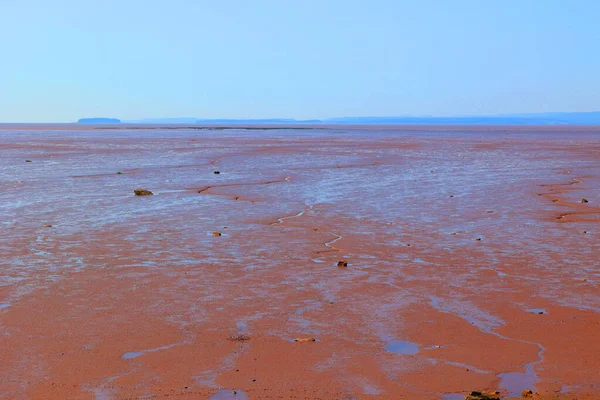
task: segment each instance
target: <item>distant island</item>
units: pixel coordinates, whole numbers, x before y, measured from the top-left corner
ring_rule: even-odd
[[[114,118],[82,118],[77,121],[78,124],[117,124],[122,122],[118,119]]]

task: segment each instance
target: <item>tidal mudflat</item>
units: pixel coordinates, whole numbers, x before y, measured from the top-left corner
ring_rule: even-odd
[[[252,129],[53,129],[10,127],[0,131],[0,398],[13,399],[274,399],[460,399],[477,390],[501,398],[526,396],[568,399],[598,399],[600,391],[600,131],[596,128],[411,129],[407,128]],[[149,190],[153,195],[135,196],[134,189]]]

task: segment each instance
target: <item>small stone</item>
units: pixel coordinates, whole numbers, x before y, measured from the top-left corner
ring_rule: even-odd
[[[482,239],[481,238],[477,238],[476,241],[481,241]]]
[[[121,175],[123,173],[119,171],[115,173],[118,175]]]
[[[51,228],[53,226],[50,224],[44,224],[43,226],[47,228]]]
[[[589,201],[587,199],[583,198],[581,199],[581,203],[589,203]]]
[[[220,174],[220,171],[216,170],[218,171],[214,171],[215,176],[216,175]]]
[[[465,397],[465,400],[500,400],[500,398],[495,396],[485,394],[481,392],[477,391],[472,391],[471,394]]]
[[[310,337],[312,338],[297,338],[293,340],[296,342],[315,342],[316,340],[317,339]]]
[[[451,198],[455,196],[453,195],[449,195],[450,198],[451,196]]]
[[[538,313],[539,315],[543,315],[545,313],[543,311],[539,311]]]
[[[494,213],[494,211],[492,210],[487,210],[486,213]]]
[[[451,235],[456,235],[456,232],[451,232]]]
[[[134,194],[137,196],[144,196],[153,195],[153,193],[151,191],[139,188],[134,190]]]
[[[343,268],[348,267],[348,262],[344,260],[339,260],[341,261],[338,261],[337,265],[338,267],[342,267]]]
[[[250,337],[246,335],[242,334],[237,334],[229,337],[228,340],[242,342],[250,340]]]
[[[533,395],[533,394],[532,390],[528,389],[526,389],[522,391],[521,395],[525,398],[532,397]]]
[[[31,160],[26,160],[24,161],[30,163],[33,161]]]
[[[222,236],[222,233],[218,232],[217,233],[216,231],[212,233],[213,236],[218,237]]]

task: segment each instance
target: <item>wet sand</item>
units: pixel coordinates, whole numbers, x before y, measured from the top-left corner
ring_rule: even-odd
[[[0,398],[13,399],[423,399],[456,400],[475,390],[497,392],[501,398],[520,397],[523,389],[532,389],[539,398],[600,399],[600,163],[600,135],[597,128],[479,128],[459,129],[359,128],[241,130],[121,129],[4,126],[0,131],[0,382]],[[133,196],[136,187],[152,191],[154,196]]]

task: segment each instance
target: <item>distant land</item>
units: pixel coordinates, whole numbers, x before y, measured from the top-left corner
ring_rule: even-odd
[[[137,120],[121,120],[113,118],[82,118],[77,123],[86,124],[111,124],[116,123],[153,124],[199,124],[203,125],[218,124],[232,125],[289,124],[364,124],[449,125],[600,125],[600,112],[553,112],[550,113],[512,114],[472,116],[448,116],[444,117],[426,116],[352,117],[301,120],[297,119],[207,119],[190,117],[174,118],[152,118]]]
[[[111,124],[120,123],[122,122],[118,119],[114,118],[82,118],[77,121],[77,123],[82,124]]]

